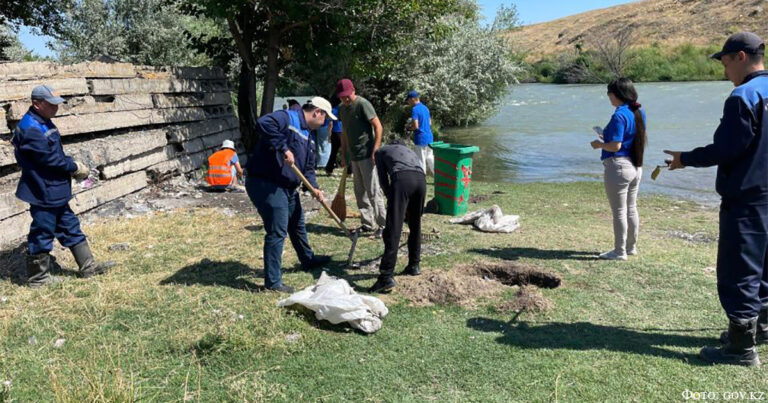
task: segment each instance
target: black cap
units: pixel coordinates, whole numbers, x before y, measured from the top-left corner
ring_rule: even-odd
[[[719,60],[726,54],[742,51],[749,54],[765,54],[765,45],[763,39],[751,32],[740,32],[730,36],[726,41],[721,51],[712,55],[711,58]]]

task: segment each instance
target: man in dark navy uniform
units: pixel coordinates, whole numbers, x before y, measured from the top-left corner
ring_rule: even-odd
[[[725,102],[723,115],[712,144],[686,152],[664,151],[674,157],[669,169],[678,169],[686,166],[699,167],[717,166],[716,190],[722,197],[720,212],[720,232],[717,263],[717,285],[720,301],[729,319],[729,329],[721,335],[722,347],[707,347],[701,350],[701,357],[708,362],[751,366],[760,364],[755,345],[768,343],[768,271],[765,267],[768,259],[768,115],[768,72],[764,70],[765,45],[762,39],[753,33],[741,32],[728,37],[722,51],[711,56],[723,64],[726,76],[736,87]]]
[[[321,97],[315,97],[298,110],[280,110],[258,118],[256,129],[260,136],[259,141],[247,163],[248,175],[246,181],[246,190],[263,221],[266,234],[263,248],[265,279],[265,288],[271,291],[293,293],[293,288],[282,283],[282,255],[285,238],[289,237],[304,270],[311,270],[322,266],[330,261],[330,257],[315,255],[309,244],[304,219],[304,214],[297,189],[302,183],[290,166],[295,165],[317,191],[314,197],[319,200],[323,200],[324,196],[317,183],[315,171],[315,145],[310,136],[310,131],[315,130],[324,124],[327,118],[336,121],[330,102]]]
[[[12,142],[14,146],[16,160],[21,169],[21,177],[16,193],[17,198],[30,204],[30,212],[33,219],[28,237],[28,253],[26,261],[27,283],[30,287],[38,287],[55,280],[50,274],[51,264],[51,252],[54,237],[64,246],[70,248],[79,267],[79,276],[86,278],[105,272],[106,267],[95,262],[85,236],[81,230],[79,220],[67,204],[72,197],[71,178],[84,179],[89,175],[89,168],[65,155],[63,151],[60,134],[51,120],[56,114],[59,106],[65,100],[55,94],[52,88],[43,85],[33,89],[31,97],[32,105],[15,128]]]

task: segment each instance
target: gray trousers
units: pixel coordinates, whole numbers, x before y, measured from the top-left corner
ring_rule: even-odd
[[[365,229],[374,230],[385,226],[386,222],[386,206],[383,192],[380,186],[375,167],[370,159],[367,158],[363,160],[351,162],[353,177],[355,198],[357,206],[361,214],[361,221],[362,225]]]
[[[614,157],[603,160],[605,189],[613,215],[614,241],[614,253],[623,254],[635,250],[638,238],[639,224],[639,217],[636,203],[638,190],[642,175],[642,168],[634,166],[628,157]]]

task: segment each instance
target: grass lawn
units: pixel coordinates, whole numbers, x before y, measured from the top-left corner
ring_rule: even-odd
[[[613,245],[610,213],[601,183],[537,184],[473,184],[473,195],[498,193],[471,209],[498,204],[506,213],[521,215],[522,228],[513,234],[484,234],[465,226],[448,224],[445,216],[425,215],[424,229],[436,228],[441,236],[428,243],[445,253],[423,256],[422,268],[426,275],[462,264],[513,260],[560,274],[564,282],[559,288],[541,290],[555,308],[542,313],[503,313],[495,307],[502,301],[482,301],[473,309],[453,305],[414,307],[396,291],[385,299],[391,310],[378,334],[365,335],[278,307],[279,294],[252,291],[262,284],[262,231],[257,216],[226,217],[214,210],[184,210],[147,217],[99,222],[85,227],[97,258],[118,261],[112,273],[90,281],[67,277],[65,282],[37,291],[2,281],[0,289],[0,401],[293,401],[656,401],[683,400],[683,391],[768,392],[768,377],[763,369],[705,365],[696,357],[701,346],[712,344],[727,323],[716,296],[714,268],[716,252],[717,211],[660,197],[642,197],[639,204],[642,222],[639,255],[626,262],[602,262],[591,257]],[[320,211],[309,219],[310,242],[317,252],[334,255],[333,274],[347,276],[355,286],[371,286],[375,273],[343,270],[349,243]],[[289,246],[284,255],[285,283],[300,288],[313,284],[319,274],[296,271],[297,258]],[[380,242],[364,238],[357,247],[356,260],[372,259],[384,249]],[[129,241],[130,250],[109,252],[108,245]],[[701,234],[694,243],[679,234]],[[515,298],[512,288],[499,299]],[[54,346],[57,339],[66,339],[61,347]],[[61,263],[73,268],[71,257]],[[765,347],[760,358],[768,361]]]

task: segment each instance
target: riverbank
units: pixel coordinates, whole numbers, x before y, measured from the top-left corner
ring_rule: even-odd
[[[713,344],[726,323],[716,298],[714,271],[717,227],[717,211],[697,204],[644,195],[639,204],[642,222],[639,256],[622,263],[598,261],[593,256],[611,246],[611,215],[600,183],[576,183],[473,184],[473,210],[497,204],[508,214],[520,214],[522,228],[513,234],[487,234],[447,222],[448,217],[428,214],[423,227],[431,234],[425,242],[421,277],[399,279],[400,287],[383,299],[391,310],[378,334],[368,336],[275,306],[280,295],[256,291],[262,282],[261,255],[263,236],[258,216],[243,210],[229,217],[214,209],[184,209],[131,218],[97,220],[85,227],[98,257],[118,262],[111,274],[89,281],[68,277],[61,284],[35,291],[4,281],[0,283],[0,381],[10,381],[0,396],[17,400],[158,400],[240,401],[353,400],[473,400],[477,401],[552,400],[577,401],[612,400],[654,401],[680,399],[684,391],[768,391],[762,369],[706,366],[695,356],[702,345]],[[484,279],[497,293],[465,295],[463,300],[415,300],[416,283],[486,264],[528,267],[562,277],[559,288],[526,289],[541,303],[520,304],[520,288]],[[346,278],[357,287],[371,286],[375,276],[375,265],[347,271],[343,266],[349,244],[322,213],[309,217],[310,242],[318,252],[334,255],[328,272]],[[321,272],[306,273],[295,269],[298,260],[289,246],[284,255],[285,282],[298,288],[312,285]],[[382,252],[380,240],[361,239],[355,260],[368,262]],[[432,291],[449,291],[469,282],[446,282]],[[322,177],[324,188],[333,189],[336,179]],[[60,263],[74,267],[68,256]],[[127,247],[109,248],[123,242]]]
[[[666,45],[654,44],[629,48],[622,56],[624,65],[623,76],[628,77],[636,83],[645,82],[680,82],[725,80],[722,66],[717,60],[712,60],[709,56],[721,50],[721,45],[698,46],[690,44]],[[522,62],[528,73],[525,82],[568,84],[607,83],[615,77],[605,65],[601,56],[593,50],[582,50],[578,48],[553,56],[545,56],[533,63]]]

